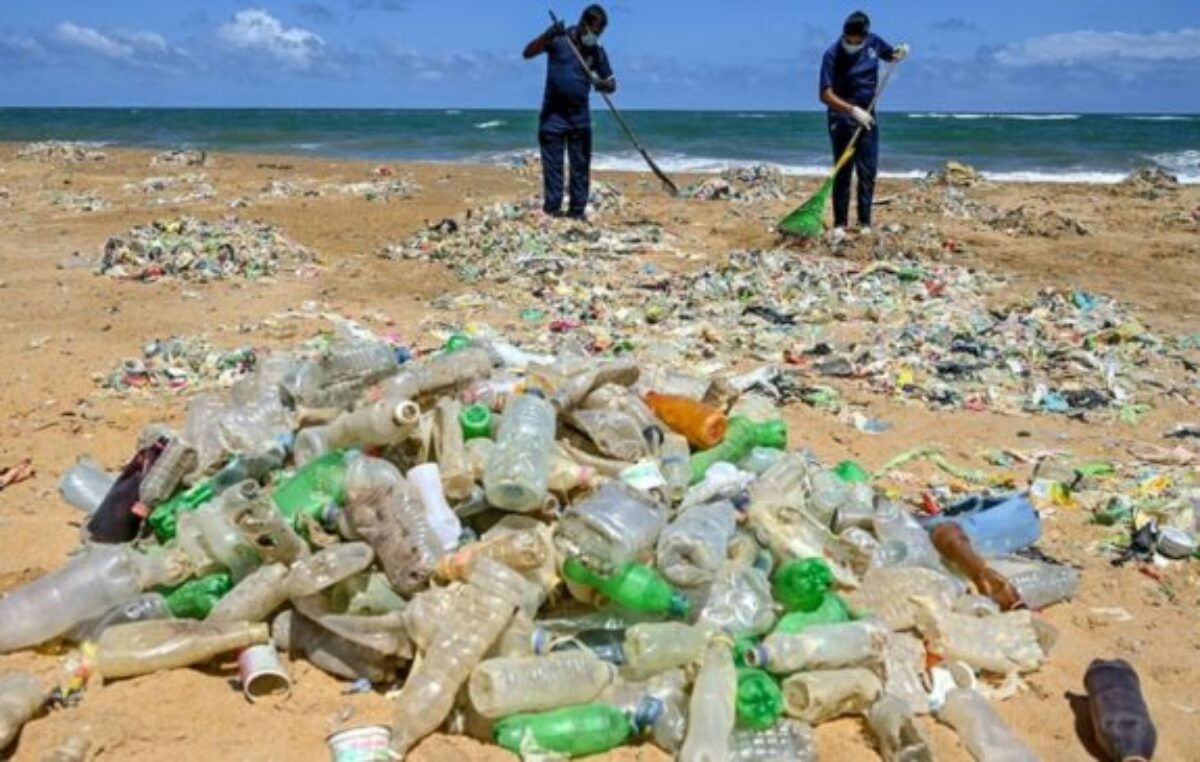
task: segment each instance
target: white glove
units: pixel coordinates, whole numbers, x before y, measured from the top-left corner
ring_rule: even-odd
[[[910,52],[910,45],[906,43],[900,43],[893,47],[893,61],[898,63],[906,58]]]
[[[853,119],[865,130],[871,130],[874,125],[874,119],[872,115],[864,109],[854,105],[850,113]]]

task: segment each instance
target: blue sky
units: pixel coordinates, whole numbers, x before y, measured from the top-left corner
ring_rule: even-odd
[[[547,24],[546,5],[538,0],[177,0],[170,2],[121,0],[6,0],[0,20],[0,105],[52,105],[402,107],[537,107],[545,64],[522,62],[519,50]],[[1200,112],[1200,3],[1195,0],[1092,0],[881,1],[862,5],[873,17],[875,30],[891,42],[910,41],[914,50],[889,97],[890,108],[915,110]],[[835,39],[843,18],[857,3],[789,0],[619,0],[610,4],[612,23],[605,42],[622,88],[618,100],[630,107],[741,109],[814,109],[820,53]],[[585,3],[555,0],[558,11],[574,19]]]

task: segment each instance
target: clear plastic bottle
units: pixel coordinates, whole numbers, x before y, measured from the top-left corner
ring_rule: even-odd
[[[637,418],[622,410],[600,409],[576,409],[563,415],[565,420],[588,437],[594,444],[599,452],[605,456],[626,462],[637,462],[648,456],[649,446],[644,435],[645,429]]]
[[[889,634],[884,650],[882,673],[885,693],[903,702],[910,712],[916,714],[928,714],[930,710],[930,702],[925,686],[927,681],[926,662],[927,655],[923,642],[912,634],[894,632]]]
[[[294,447],[296,463],[299,467],[332,450],[351,448],[378,447],[395,444],[412,435],[420,419],[421,409],[414,401],[384,399],[371,405],[339,416],[327,425],[304,429],[297,435]]]
[[[18,735],[21,729],[42,707],[46,699],[46,692],[41,682],[30,674],[18,672],[0,676],[0,751],[6,749]]]
[[[689,665],[699,660],[704,653],[708,640],[703,630],[688,624],[673,622],[659,623],[641,623],[628,628],[626,632],[624,647],[627,668],[631,675],[645,678],[675,668]]]
[[[276,647],[293,658],[303,658],[327,673],[346,680],[365,679],[374,684],[385,684],[395,676],[395,661],[386,655],[347,640],[327,630],[295,611],[287,610],[278,615],[272,623],[272,639]]]
[[[388,461],[363,456],[352,463],[347,472],[346,482],[348,519],[353,531],[372,547],[389,581],[402,594],[411,595],[424,585],[444,551],[419,505],[412,500],[408,486],[397,468]]]
[[[100,616],[113,607],[134,600],[144,589],[168,582],[172,574],[154,557],[142,555],[125,546],[94,546],[86,554],[75,558],[62,568],[11,592],[0,600],[0,653],[20,650],[41,644],[62,635],[79,623]]]
[[[657,546],[657,563],[667,580],[684,587],[693,587],[710,582],[726,560],[729,543],[736,531],[736,510],[731,502],[722,501],[694,507],[681,513],[660,535]]]
[[[814,626],[795,634],[772,634],[745,655],[748,665],[762,668],[776,674],[787,674],[803,670],[845,668],[877,663],[882,658],[889,631],[881,624],[871,619],[845,623]]]
[[[593,496],[569,506],[555,527],[555,543],[565,554],[577,556],[597,569],[606,569],[649,557],[666,523],[666,510],[636,491],[619,482],[608,482]]]
[[[739,636],[766,633],[774,626],[776,614],[769,580],[766,573],[757,567],[748,567],[727,563],[718,572],[714,578],[708,598],[700,612],[698,622],[701,626]]]
[[[745,458],[738,462],[737,466],[740,470],[759,475],[763,474],[779,461],[785,455],[784,451],[776,448],[761,447],[755,446]]]
[[[437,729],[451,712],[458,693],[474,669],[508,625],[516,608],[513,604],[489,594],[468,583],[454,599],[454,603],[422,658],[412,670],[396,699],[396,713],[391,742],[391,750],[402,757],[422,738]]]
[[[616,668],[585,649],[552,653],[544,656],[488,659],[479,664],[472,673],[468,682],[470,700],[477,711],[484,716],[492,719],[523,712],[541,712],[591,702],[612,682],[616,674]]]
[[[320,408],[346,407],[353,403],[367,387],[395,373],[399,366],[395,351],[390,345],[375,341],[347,341],[335,344],[326,349],[316,360],[302,363],[287,385],[288,391],[295,401],[304,406]]]
[[[316,595],[294,600],[293,604],[297,612],[325,630],[353,644],[361,646],[383,655],[410,658],[414,655],[411,642],[404,631],[403,617],[400,611],[377,615],[354,615],[336,611],[329,596]]]
[[[477,404],[486,406],[494,412],[501,412],[511,398],[524,392],[526,387],[520,378],[504,374],[485,379],[481,379],[470,384],[462,394],[462,401],[468,404]]]
[[[792,675],[783,681],[782,690],[787,714],[813,725],[817,725],[844,715],[863,714],[882,694],[882,686],[877,676],[867,668],[820,670],[800,672]]]
[[[876,740],[884,762],[934,762],[933,752],[923,732],[917,723],[909,706],[902,700],[890,695],[885,695],[874,704],[867,713],[867,723]]]
[[[925,529],[898,503],[888,500],[880,500],[877,505],[874,526],[875,534],[882,546],[878,565],[893,566],[919,566],[945,572],[945,568]]]
[[[106,471],[94,460],[86,456],[78,459],[74,465],[64,473],[59,483],[59,493],[65,502],[89,515],[98,508],[116,481],[116,477]]]
[[[594,363],[567,377],[557,384],[551,397],[551,402],[558,411],[567,411],[579,405],[594,390],[604,385],[611,384],[628,387],[637,381],[641,372],[640,368],[635,360],[626,358]]]
[[[184,478],[196,471],[198,464],[198,455],[195,448],[180,438],[176,437],[170,440],[149,470],[143,477],[139,486],[139,499],[144,505],[153,507],[171,497],[182,483]]]
[[[730,647],[723,643],[715,642],[708,647],[691,695],[687,733],[680,755],[681,762],[726,762],[729,756],[730,740],[736,717],[737,676]]]
[[[556,417],[554,409],[547,401],[536,395],[527,393],[513,398],[505,408],[494,448],[488,461],[483,483],[490,503],[499,509],[517,512],[531,512],[543,506],[548,490],[548,477],[556,430]]]
[[[105,679],[115,679],[186,667],[206,662],[219,655],[270,641],[269,629],[265,624],[199,622],[191,620],[158,620],[119,625],[105,630],[97,644],[97,667]]]
[[[427,463],[412,468],[406,476],[412,498],[422,507],[424,517],[442,548],[447,551],[457,547],[462,531],[462,524],[447,502],[441,473],[437,463]]]
[[[258,557],[264,562],[290,564],[310,554],[309,547],[277,509],[267,493],[253,480],[248,480],[223,492],[217,504],[222,514],[229,522],[257,552]]]
[[[476,380],[488,377],[492,371],[492,358],[486,349],[479,347],[471,347],[455,352],[438,354],[406,367],[399,373],[381,382],[379,387],[381,396],[385,399],[398,400],[413,400],[448,391]]]
[[[1013,732],[994,711],[987,700],[978,692],[969,689],[955,688],[948,693],[944,704],[938,715],[939,720],[950,726],[957,732],[962,743],[977,762],[1037,762],[1037,757]]]
[[[902,567],[881,567],[869,570],[864,576],[860,588],[845,596],[855,611],[866,612],[884,621],[891,630],[898,631],[911,629],[916,625],[918,608],[912,600],[917,597],[928,599],[938,608],[951,609],[956,599],[965,591],[965,584],[948,574],[922,567]]]
[[[460,501],[469,497],[475,485],[475,480],[467,454],[460,417],[462,406],[458,401],[452,398],[442,398],[437,405],[435,413],[435,439],[438,465],[446,496],[455,501]]]
[[[1027,610],[1015,611],[981,617],[935,608],[926,601],[918,599],[917,626],[929,645],[929,650],[949,660],[961,661],[975,668],[1003,675],[1015,672],[1028,672],[1038,669],[1045,657],[1031,613]]]
[[[736,729],[732,735],[729,762],[818,762],[818,756],[816,743],[812,729],[809,725],[795,720],[785,719],[771,729],[760,731],[745,729]]]
[[[298,598],[314,595],[367,568],[373,560],[374,555],[370,546],[365,543],[346,543],[332,546],[298,562],[291,569],[286,581],[289,597]]]
[[[832,525],[834,517],[840,508],[852,498],[852,486],[841,479],[832,471],[821,468],[813,468],[810,473],[810,496],[809,505],[815,517],[824,524]]]
[[[79,643],[94,641],[109,627],[126,623],[159,619],[166,619],[172,616],[166,600],[163,596],[157,593],[146,593],[131,601],[114,607],[100,616],[82,623],[73,628],[64,637],[72,642]]]
[[[659,457],[659,466],[667,485],[667,493],[673,504],[682,500],[691,483],[690,457],[690,448],[685,437],[673,432],[665,432],[662,442]]]
[[[500,562],[488,557],[478,557],[474,561],[468,574],[468,581],[471,585],[484,592],[513,604],[525,615],[531,618],[535,617],[542,604],[545,602],[548,590],[540,585],[527,579]]]
[[[287,567],[279,562],[263,566],[242,580],[216,604],[205,620],[211,622],[262,622],[267,620],[271,614],[286,602],[289,594],[286,582],[289,572]]]
[[[1041,610],[1051,605],[1069,600],[1075,597],[1080,583],[1080,575],[1077,569],[1066,566],[1013,557],[990,558],[988,563],[997,572],[1005,577],[1016,589],[1022,603],[1030,609]]]

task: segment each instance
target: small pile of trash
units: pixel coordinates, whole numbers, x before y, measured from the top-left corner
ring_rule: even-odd
[[[401,242],[384,247],[383,256],[395,259],[418,259],[445,264],[452,268],[459,280],[469,283],[490,281],[511,290],[514,285],[532,288],[548,279],[557,280],[568,272],[577,275],[582,270],[602,273],[612,260],[648,252],[669,250],[669,236],[657,225],[640,223],[610,228],[550,218],[544,215],[535,198],[522,204],[502,203],[472,211],[461,218],[443,220]],[[594,203],[588,211],[600,214],[621,208],[621,196],[607,194],[610,186],[598,185],[593,194]],[[521,299],[527,292],[515,288],[514,298]]]
[[[148,205],[155,206],[180,205],[211,200],[216,197],[216,191],[209,181],[208,175],[204,173],[189,173],[176,176],[149,177],[137,184],[125,184],[124,191],[128,193],[140,193],[148,197]],[[172,190],[182,191],[173,196],[163,195]]]
[[[97,376],[97,381],[104,389],[123,394],[133,391],[152,391],[191,392],[214,388],[228,388],[255,368],[258,352],[252,347],[242,347],[230,350],[220,348],[205,339],[187,336],[176,336],[168,339],[157,339],[143,346],[141,358],[124,360],[112,371]]]
[[[51,198],[51,205],[69,211],[77,213],[89,213],[107,210],[111,205],[106,199],[91,191],[56,193]]]
[[[1033,211],[1022,205],[999,214],[986,222],[990,227],[1015,237],[1039,237],[1057,239],[1063,236],[1087,236],[1091,234],[1090,229],[1081,222],[1052,209],[1039,212]]]
[[[778,408],[737,376],[708,377],[632,356],[574,354],[540,357],[504,341],[453,336],[442,350],[419,358],[361,332],[340,334],[321,351],[268,353],[226,395],[194,397],[181,430],[148,426],[117,475],[84,458],[59,483],[65,501],[85,512],[85,549],[62,567],[0,599],[0,654],[60,641],[73,645],[56,688],[23,672],[0,679],[4,745],[48,702],[73,705],[123,679],[237,659],[240,685],[249,702],[279,701],[292,692],[289,664],[302,659],[359,690],[395,691],[392,727],[338,727],[328,741],[336,758],[352,747],[402,757],[433,731],[465,733],[523,755],[583,756],[646,742],[685,759],[818,759],[812,727],[842,717],[858,717],[886,759],[928,759],[932,751],[919,718],[932,714],[959,733],[966,747],[1032,760],[1032,752],[992,709],[1050,658],[1055,629],[1038,613],[1077,594],[1078,571],[1033,557],[1044,521],[1025,493],[984,493],[917,512],[871,487],[871,476],[849,461],[832,467],[793,449]],[[1121,734],[1122,750],[1150,758],[1152,722],[1127,663],[1096,661],[1083,679],[1102,732]],[[1127,711],[1119,725],[1103,722],[1115,689]]]
[[[1113,192],[1117,194],[1129,195],[1153,201],[1172,196],[1180,189],[1180,183],[1178,177],[1157,166],[1148,166],[1134,171],[1114,187]]]
[[[149,163],[150,167],[205,167],[208,162],[208,156],[206,151],[195,149],[177,149],[163,152],[152,157]]]
[[[18,151],[17,158],[38,161],[61,161],[71,163],[105,161],[108,155],[96,149],[96,144],[81,142],[55,141],[41,141],[27,144]]]
[[[709,201],[727,200],[745,204],[786,200],[790,194],[790,189],[780,169],[761,164],[746,167],[735,167],[724,170],[719,176],[707,178],[698,184],[683,191],[683,196],[694,200]]]
[[[968,188],[986,185],[987,181],[981,172],[972,166],[955,161],[948,161],[942,170],[931,172],[918,182],[925,187],[936,186],[941,186],[957,188]]]
[[[151,281],[167,278],[204,282],[218,279],[235,278],[254,279],[273,276],[281,270],[297,270],[317,262],[317,255],[293,241],[272,225],[260,222],[243,222],[232,216],[213,223],[190,217],[177,217],[134,228],[124,235],[111,237],[106,244],[97,272],[112,278]]]
[[[346,183],[320,183],[310,180],[272,180],[260,191],[260,198],[312,198],[332,196],[348,196],[357,197],[372,202],[384,202],[407,199],[417,195],[422,188],[410,178],[383,177],[366,181]]]

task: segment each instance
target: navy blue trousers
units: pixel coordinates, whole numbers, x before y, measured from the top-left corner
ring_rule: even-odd
[[[564,153],[569,154],[570,174],[570,195],[568,214],[581,217],[585,214],[590,191],[590,168],[592,153],[592,128],[573,128],[560,124],[543,124],[539,131],[539,138],[544,184],[544,210],[551,215],[561,213],[564,194]]]
[[[857,178],[857,205],[859,226],[870,226],[872,221],[872,210],[879,155],[879,129],[878,124],[872,130],[864,132],[859,140],[854,158],[836,175],[833,192],[834,221],[836,227],[848,227],[852,174]],[[857,126],[837,120],[830,124],[831,143],[835,162],[839,159],[849,144]]]

